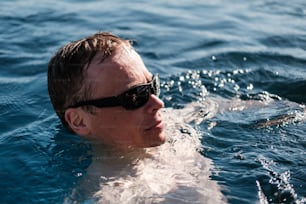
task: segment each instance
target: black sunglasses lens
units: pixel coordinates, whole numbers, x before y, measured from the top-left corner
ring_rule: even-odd
[[[148,100],[150,95],[150,91],[148,87],[149,86],[144,85],[143,86],[139,86],[132,89],[125,93],[121,98],[122,104],[125,108],[131,110],[136,109],[144,105]]]

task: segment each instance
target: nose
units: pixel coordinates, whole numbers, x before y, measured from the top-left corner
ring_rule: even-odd
[[[146,105],[147,105],[149,113],[155,113],[160,109],[164,107],[164,102],[157,96],[153,94],[151,94],[148,102]]]

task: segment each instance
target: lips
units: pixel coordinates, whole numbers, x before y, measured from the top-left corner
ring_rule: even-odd
[[[149,131],[155,129],[163,129],[163,121],[161,120],[157,121],[153,124],[153,125],[148,128],[147,128],[144,130]]]

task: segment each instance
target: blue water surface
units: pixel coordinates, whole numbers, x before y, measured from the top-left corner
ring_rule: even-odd
[[[304,203],[306,198],[306,124],[305,120],[306,84],[306,2],[302,0],[262,0],[246,1],[242,0],[170,1],[159,0],[151,1],[97,1],[47,0],[43,1],[1,0],[0,5],[0,137],[0,203],[62,203],[91,163],[90,145],[81,138],[68,134],[62,127],[52,108],[47,91],[46,75],[48,61],[60,46],[70,41],[101,31],[110,31],[120,36],[134,41],[134,45],[151,71],[160,75],[162,83],[162,97],[167,107],[180,108],[189,103],[198,101],[210,97],[232,101],[237,98],[246,101],[257,101],[272,100],[268,107],[252,108],[243,111],[221,112],[195,127],[202,133],[203,156],[211,158],[215,167],[212,178],[219,183],[226,198],[229,203],[255,203],[265,201],[269,203]],[[203,93],[203,86],[207,92]]]

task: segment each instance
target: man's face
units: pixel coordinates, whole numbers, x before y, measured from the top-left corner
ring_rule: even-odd
[[[151,94],[147,103],[143,106],[134,110],[127,110],[121,106],[115,107],[99,108],[95,108],[94,114],[86,113],[84,117],[89,131],[89,136],[102,142],[113,146],[124,147],[149,147],[161,145],[165,142],[165,136],[163,132],[163,122],[159,111],[164,105],[162,101],[156,96]],[[101,56],[98,52],[87,70],[86,80],[91,86],[92,93],[90,99],[94,99],[119,95],[133,86],[150,82],[152,79],[152,74],[148,71],[139,55],[131,48],[127,46],[122,46],[115,51],[111,56],[105,59],[102,63],[100,62]]]

